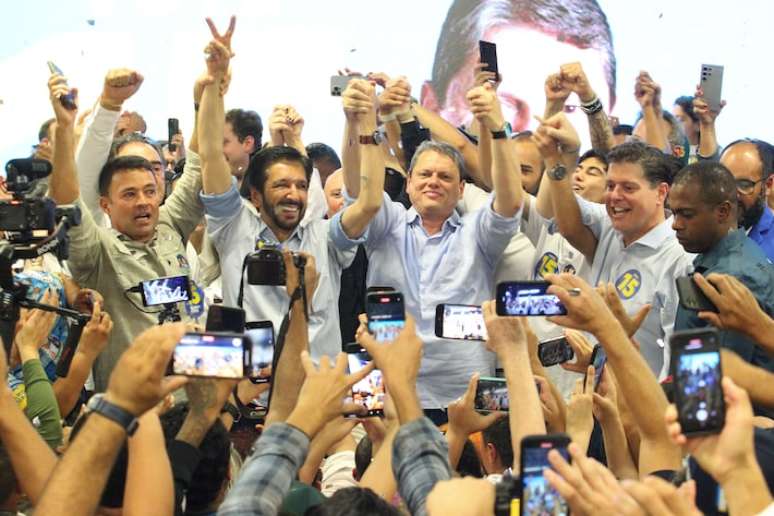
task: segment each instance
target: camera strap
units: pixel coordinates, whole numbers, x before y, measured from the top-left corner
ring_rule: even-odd
[[[245,273],[247,265],[248,259],[251,256],[248,253],[244,258],[241,270],[239,290],[238,292],[237,305],[238,307],[243,309],[244,284]]]
[[[284,348],[285,340],[289,327],[292,308],[295,302],[302,298],[305,317],[308,323],[308,315],[307,300],[303,272],[303,268],[300,268],[299,285],[293,293],[290,300],[287,313],[284,317],[277,335],[274,354],[272,362],[272,377],[275,377],[279,361]],[[274,390],[274,381],[272,381],[270,387],[268,395],[267,412],[270,408]]]

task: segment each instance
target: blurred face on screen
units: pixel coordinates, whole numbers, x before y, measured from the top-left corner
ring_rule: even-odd
[[[609,110],[609,90],[603,67],[605,56],[600,51],[593,49],[581,49],[571,44],[558,41],[556,37],[522,26],[509,25],[490,29],[483,39],[497,44],[498,66],[502,79],[498,92],[504,117],[511,124],[513,131],[534,130],[538,124],[533,115],[543,115],[545,104],[544,82],[548,75],[558,72],[563,63],[580,62],[593,88],[604,104],[605,109]],[[435,109],[444,118],[455,126],[463,125],[468,126],[473,119],[464,96],[473,84],[473,68],[478,56],[477,50],[467,64],[455,74],[448,87],[443,105],[438,105],[437,99],[444,96],[437,92],[430,92],[428,87],[423,91],[422,104],[429,109]],[[588,126],[585,114],[577,107],[580,103],[577,95],[571,94],[566,103],[565,111],[582,138],[588,139]]]

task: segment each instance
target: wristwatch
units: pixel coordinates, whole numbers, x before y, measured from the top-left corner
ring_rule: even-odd
[[[511,125],[507,122],[505,122],[502,128],[498,131],[491,131],[492,139],[507,139],[511,137],[512,131]]]
[[[226,413],[230,414],[234,423],[238,422],[241,418],[241,413],[238,407],[231,402],[227,401],[224,405],[221,410],[221,414]]]
[[[559,163],[548,171],[548,177],[552,180],[559,181],[565,178],[567,174],[567,170],[565,166]]]
[[[380,145],[383,140],[382,134],[378,131],[374,131],[373,133],[366,135],[359,135],[359,143],[366,145],[368,144],[373,145]]]
[[[87,411],[97,413],[117,423],[126,430],[128,436],[133,436],[139,425],[138,419],[134,415],[112,403],[104,399],[104,394],[100,393],[93,396],[88,400],[87,407]]]

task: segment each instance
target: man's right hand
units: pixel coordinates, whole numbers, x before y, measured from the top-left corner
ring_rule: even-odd
[[[544,120],[538,117],[535,117],[542,123],[533,135],[533,140],[537,145],[545,160],[558,161],[562,155],[573,155],[579,151],[580,147],[580,139],[576,130],[564,113],[560,112]]]
[[[484,430],[503,417],[507,416],[507,412],[493,412],[485,415],[481,414],[475,410],[475,400],[478,381],[480,377],[478,373],[474,373],[471,378],[467,389],[464,395],[460,398],[449,404],[447,409],[449,422],[449,431],[453,430],[464,439],[471,434]]]
[[[561,316],[552,316],[547,319],[564,327],[586,331],[596,336],[604,330],[610,327],[621,326],[600,295],[587,282],[573,274],[564,273],[559,275],[553,274],[546,275],[545,279],[552,284],[549,288],[548,293],[556,295],[567,309],[567,315]]]
[[[77,89],[69,89],[66,78],[57,74],[52,74],[49,79],[48,83],[50,98],[57,122],[58,127],[66,127],[73,128],[77,114],[77,107],[74,109],[69,109],[63,105],[60,99],[63,95],[72,94],[74,102],[77,106],[78,94]]]
[[[547,102],[559,102],[564,103],[572,92],[568,84],[562,81],[562,76],[559,74],[551,74],[545,79],[544,89]]]
[[[186,331],[186,327],[182,322],[153,327],[141,333],[121,356],[110,377],[105,399],[138,417],[148,410],[154,407],[169,393],[183,386],[188,379],[184,377],[163,378],[168,363],[177,344]]]
[[[84,328],[77,351],[84,353],[93,360],[105,349],[108,340],[113,327],[112,319],[108,313],[102,311],[102,303],[99,301],[95,301],[93,306],[92,317]]]
[[[379,110],[381,114],[385,115],[396,111],[401,112],[407,109],[411,101],[411,87],[406,78],[401,76],[387,82],[384,90],[378,98]]]
[[[406,314],[405,325],[395,340],[390,343],[378,343],[368,331],[359,333],[358,341],[368,352],[376,365],[382,372],[388,391],[404,387],[412,388],[415,386],[423,350],[423,345],[416,333],[414,318]]]
[[[574,62],[560,66],[560,75],[562,84],[569,88],[577,94],[582,103],[587,103],[592,101],[597,96],[592,88],[584,71],[580,62]]]
[[[342,100],[344,112],[348,118],[358,121],[375,109],[374,101],[372,97],[375,88],[367,81],[363,79],[354,78],[349,81],[342,95]]]
[[[100,101],[101,107],[115,111],[120,111],[122,104],[136,93],[144,81],[144,77],[137,71],[125,68],[110,69],[106,74]]]
[[[319,280],[319,274],[316,268],[316,262],[314,256],[310,254],[301,252],[295,254],[305,257],[306,261],[304,269],[304,279],[307,299],[310,303],[313,296]],[[283,250],[283,259],[285,264],[286,274],[286,286],[288,294],[291,297],[300,284],[300,277],[299,270],[293,262],[293,254],[289,251]]]

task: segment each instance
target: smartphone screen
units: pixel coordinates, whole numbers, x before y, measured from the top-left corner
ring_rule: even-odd
[[[497,284],[496,303],[496,311],[499,316],[540,316],[563,315],[567,313],[566,308],[555,295],[545,293],[550,285],[548,282],[537,281],[525,282],[505,282]]]
[[[570,457],[567,448],[570,442],[569,436],[561,434],[556,435],[534,436],[525,437],[522,441],[521,450],[521,476],[522,490],[521,515],[536,515],[549,514],[553,516],[568,515],[570,511],[568,505],[558,492],[550,486],[543,473],[545,468],[551,468],[548,458],[548,453],[555,448],[569,463]]]
[[[271,321],[260,321],[246,323],[246,328],[244,333],[251,347],[251,369],[250,373],[253,378],[259,380],[257,383],[270,381],[271,375],[271,366],[273,362],[275,340],[273,324]]]
[[[368,414],[357,414],[360,415],[376,416],[384,413],[384,406],[385,390],[381,370],[375,369],[361,380],[352,386],[352,394],[344,401],[348,403],[355,403],[364,406]],[[354,373],[364,368],[372,360],[366,351],[362,350],[348,354],[348,365],[350,374]]]
[[[486,64],[485,71],[498,73],[498,66],[497,59],[496,44],[485,41],[479,41],[480,57],[480,61]]]
[[[190,300],[190,289],[188,276],[174,276],[144,281],[141,284],[141,292],[145,306],[150,306]]]
[[[607,359],[605,350],[601,345],[597,344],[592,351],[591,362],[595,369],[594,381],[593,386],[595,392],[597,391],[604,369]]]
[[[538,346],[538,357],[541,363],[544,367],[548,367],[566,362],[574,358],[574,351],[567,341],[566,337],[561,337],[542,342]]]
[[[211,305],[208,310],[206,322],[206,332],[223,332],[244,333],[245,329],[245,312],[242,308],[229,307],[221,305]]]
[[[246,354],[249,358],[249,351],[245,345],[245,341],[242,335],[221,333],[186,333],[177,344],[173,356],[173,374],[192,376],[223,378],[243,378],[245,370]]]
[[[480,377],[477,386],[474,404],[474,409],[481,411],[488,411],[492,412],[496,411],[509,412],[509,402],[507,385],[505,378],[487,377]]]
[[[369,332],[373,334],[378,342],[390,342],[395,339],[402,329],[405,323],[405,311],[402,293],[396,292],[376,292],[367,295],[366,309],[368,318],[368,326]]]
[[[721,383],[722,375],[720,353],[716,331],[703,331],[690,334],[675,333],[672,338],[672,361],[675,402],[678,410],[678,417],[683,433],[687,435],[714,433],[721,431],[725,421],[725,406]]]
[[[483,341],[487,340],[487,333],[481,306],[471,305],[449,304],[441,304],[436,306],[436,336],[440,338]]]

